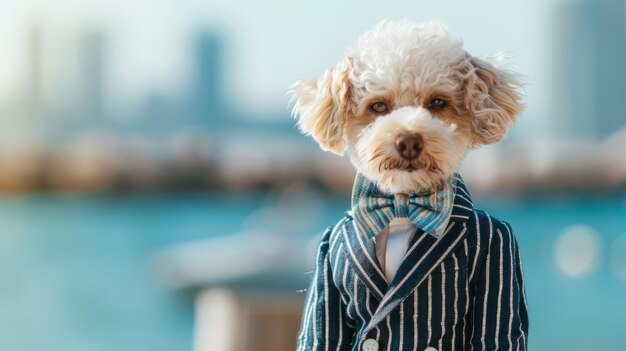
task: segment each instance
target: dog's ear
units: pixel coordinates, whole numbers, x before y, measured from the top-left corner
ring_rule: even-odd
[[[521,89],[521,82],[515,73],[495,67],[487,61],[472,57],[468,57],[468,71],[464,85],[465,91],[464,103],[472,116],[472,129],[475,137],[474,145],[496,143],[504,138],[509,126],[515,121],[517,116],[523,109],[519,89]]]
[[[341,156],[345,150],[345,146],[343,129],[347,116],[351,111],[351,88],[350,73],[353,65],[349,58],[345,58],[332,68],[328,69],[320,79],[307,82],[299,82],[295,84],[291,92],[292,98],[295,102],[293,109],[293,115],[298,117],[298,127],[304,134],[311,135],[319,144],[323,150],[332,152]]]

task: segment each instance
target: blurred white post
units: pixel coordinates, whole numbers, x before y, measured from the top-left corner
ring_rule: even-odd
[[[236,337],[237,323],[241,324],[241,320],[238,321],[238,315],[237,299],[233,292],[225,289],[210,289],[199,292],[196,298],[196,319],[194,335],[194,351],[232,351],[236,350]]]
[[[303,296],[281,293],[261,293],[250,291],[243,293],[221,288],[210,288],[198,292],[196,299],[196,320],[194,334],[194,351],[294,351],[296,344],[296,336],[299,328]]]

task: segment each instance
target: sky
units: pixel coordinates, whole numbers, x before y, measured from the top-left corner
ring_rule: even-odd
[[[526,76],[527,110],[517,129],[519,133],[550,133],[546,117],[553,89],[551,81],[551,21],[556,0],[502,1],[396,1],[298,1],[274,0],[261,2],[240,0],[218,1],[145,0],[53,0],[45,1],[23,0],[0,0],[0,101],[15,98],[23,87],[26,75],[28,30],[34,26],[40,27],[45,38],[45,65],[51,67],[44,78],[44,97],[61,103],[72,98],[79,87],[71,56],[78,35],[87,31],[102,31],[106,37],[105,100],[117,108],[125,109],[153,93],[175,97],[183,93],[193,76],[192,42],[194,31],[213,30],[222,34],[226,43],[224,55],[227,64],[224,68],[226,93],[248,113],[286,110],[288,87],[297,80],[315,78],[337,61],[358,36],[382,19],[410,19],[418,22],[430,19],[438,19],[450,26],[453,32],[464,41],[467,51],[478,56],[505,51],[514,57],[510,67]]]

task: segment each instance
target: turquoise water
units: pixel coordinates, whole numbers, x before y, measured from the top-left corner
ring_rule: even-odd
[[[335,222],[348,205],[348,195],[286,198],[279,194],[175,195],[103,196],[68,196],[54,195],[0,198],[0,350],[152,350],[190,350],[192,346],[193,309],[191,296],[183,292],[171,292],[159,283],[150,264],[153,253],[173,244],[233,233],[246,228],[267,225],[273,209],[295,214],[289,219],[299,224],[292,229],[309,235]],[[513,224],[523,254],[531,316],[531,334],[530,345],[532,350],[626,350],[626,280],[620,278],[611,267],[611,257],[620,254],[618,237],[626,233],[626,196],[595,197],[476,200],[476,205]],[[586,277],[573,278],[560,271],[554,263],[554,249],[558,238],[566,229],[583,223],[597,232],[599,240],[598,267]]]

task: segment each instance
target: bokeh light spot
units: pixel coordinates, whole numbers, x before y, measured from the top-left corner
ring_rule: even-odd
[[[557,239],[554,252],[555,263],[558,269],[567,276],[578,278],[589,276],[598,268],[602,254],[601,238],[595,230],[585,225],[574,225],[564,230]]]

